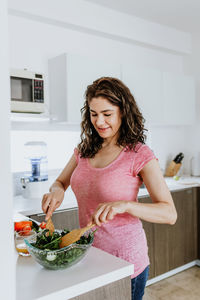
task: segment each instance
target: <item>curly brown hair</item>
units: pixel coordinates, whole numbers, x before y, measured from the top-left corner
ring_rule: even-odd
[[[81,110],[82,115],[81,130],[81,141],[78,145],[78,150],[83,158],[90,157],[88,158],[94,157],[97,152],[102,148],[103,138],[101,138],[95,129],[91,122],[90,115],[90,108],[89,106],[92,99],[100,97],[106,98],[110,103],[119,107],[122,115],[122,122],[120,128],[119,136],[117,141],[117,145],[125,147],[133,151],[138,142],[145,143],[146,138],[144,124],[145,121],[137,105],[135,100],[128,87],[120,80],[116,78],[108,77],[101,77],[88,86],[85,93],[85,100],[83,108]]]

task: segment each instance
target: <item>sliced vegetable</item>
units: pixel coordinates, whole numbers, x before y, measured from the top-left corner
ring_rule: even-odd
[[[23,227],[22,232],[24,236],[28,236],[30,232],[32,229],[30,225],[27,225]]]
[[[15,231],[22,231],[25,226],[30,226],[32,229],[32,221],[21,221],[19,222],[15,222],[14,227]]]
[[[41,229],[45,229],[46,227],[46,222],[43,222],[39,225]]]

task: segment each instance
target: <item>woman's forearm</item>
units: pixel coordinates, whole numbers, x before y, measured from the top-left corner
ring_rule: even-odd
[[[127,203],[127,207],[126,212],[127,212],[133,216],[137,217],[145,221],[156,223],[171,224],[171,225],[175,224],[177,217],[176,209],[175,209],[174,205],[167,203],[163,202],[153,203],[141,203],[129,201]]]
[[[53,192],[57,190],[61,190],[65,192],[65,190],[64,185],[59,181],[57,180],[50,186],[49,191],[52,192]]]

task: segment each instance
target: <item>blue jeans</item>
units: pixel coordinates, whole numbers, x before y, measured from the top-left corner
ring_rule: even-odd
[[[144,296],[144,291],[147,279],[148,279],[149,271],[149,266],[147,266],[143,272],[136,277],[132,279],[131,280],[132,298],[132,300],[142,300],[143,294]]]

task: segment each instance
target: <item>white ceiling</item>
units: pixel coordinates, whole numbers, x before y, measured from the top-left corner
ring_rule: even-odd
[[[200,33],[200,0],[84,0],[86,1],[104,6],[115,10],[133,15],[137,17],[141,18],[161,24],[176,28],[176,29],[187,32],[196,33]]]

